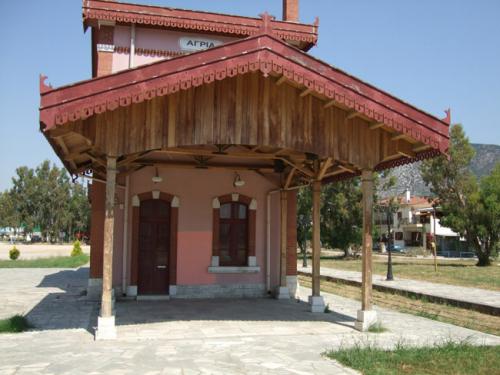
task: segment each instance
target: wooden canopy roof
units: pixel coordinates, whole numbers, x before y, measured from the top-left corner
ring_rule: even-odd
[[[125,3],[109,0],[83,0],[83,15],[84,27],[97,26],[99,21],[110,22],[115,22],[119,24],[136,24],[145,27],[160,27],[173,30],[184,30],[197,33],[224,35],[243,38],[258,34],[261,26],[262,20],[258,18],[199,11]],[[319,22],[317,18],[314,24],[305,24],[294,22],[280,21],[272,18],[271,23],[276,35],[283,40],[293,44],[303,50],[307,51],[317,43]]]
[[[274,171],[278,160],[305,177],[314,177],[314,160],[321,160],[321,177],[329,179],[358,175],[362,169],[383,169],[437,155],[447,151],[449,140],[449,122],[430,115],[382,91],[289,45],[276,36],[268,19],[264,18],[260,34],[219,47],[54,89],[46,84],[43,75],[40,81],[41,102],[40,113],[41,129],[69,170],[76,174],[88,169],[96,171],[103,167],[106,154],[118,156],[124,169],[165,162],[160,153],[195,158],[197,165],[207,166],[210,159],[241,158],[234,166]],[[190,165],[187,160],[176,160],[179,165]],[[249,160],[257,162],[258,168],[245,163]]]

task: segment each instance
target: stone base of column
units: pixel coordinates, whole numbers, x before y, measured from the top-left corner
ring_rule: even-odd
[[[127,289],[126,293],[127,297],[137,297],[138,289],[137,290],[137,285],[130,285],[126,287],[128,288]]]
[[[290,292],[288,288],[289,287],[286,287],[278,286],[276,290],[275,297],[277,299],[290,299]]]
[[[169,288],[169,295],[172,297],[176,296],[177,292],[177,286],[175,285],[170,285]]]
[[[355,323],[355,328],[359,331],[363,331],[361,332],[367,331],[370,327],[371,326],[377,322],[377,312],[373,310],[358,310],[357,313],[357,319]]]
[[[309,301],[312,313],[324,313],[325,311],[325,304],[324,300],[322,296],[309,296]]]
[[[95,332],[95,340],[111,340],[116,339],[117,335],[115,323],[115,316],[104,317],[98,316],[98,325]]]
[[[287,288],[289,289],[290,297],[292,298],[296,298],[298,287],[298,280],[297,276],[286,276],[287,282]]]
[[[89,278],[88,280],[87,293],[87,299],[95,301],[99,301],[101,299],[102,291],[102,278]]]

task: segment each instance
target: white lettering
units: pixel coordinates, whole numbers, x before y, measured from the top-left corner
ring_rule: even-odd
[[[218,46],[223,44],[221,41],[202,38],[192,37],[181,37],[179,40],[180,49],[188,51],[199,51]]]

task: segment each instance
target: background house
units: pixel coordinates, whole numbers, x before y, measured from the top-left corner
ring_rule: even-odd
[[[449,228],[441,225],[440,220],[442,216],[439,210],[439,206],[435,211],[431,198],[422,196],[412,196],[410,190],[406,190],[404,194],[398,197],[399,207],[397,211],[392,215],[390,227],[394,237],[394,245],[406,248],[419,247],[430,248],[429,242],[432,238],[432,236],[436,236],[436,240],[438,253],[445,255],[452,255],[451,253],[465,250],[464,245],[460,243],[460,236]],[[388,221],[386,213],[382,211],[375,214],[375,224],[381,234],[387,233]],[[381,201],[382,206],[388,200]]]

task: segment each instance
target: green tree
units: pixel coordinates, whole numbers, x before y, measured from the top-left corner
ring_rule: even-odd
[[[307,268],[307,243],[311,240],[312,232],[312,192],[309,187],[305,187],[300,189],[297,194],[297,240],[301,253],[303,261],[303,266]]]
[[[34,170],[24,166],[23,166],[16,169],[16,176],[12,178],[13,187],[11,189],[8,194],[11,196],[13,206],[18,215],[20,226],[22,224],[27,232],[31,232],[36,224],[36,217],[37,207],[40,197],[37,196],[36,180]]]
[[[442,225],[446,226],[465,237],[473,247],[478,258],[477,266],[487,266],[491,264],[490,257],[495,253],[498,242],[498,206],[494,203],[499,201],[498,194],[498,173],[497,169],[479,185],[476,179],[470,170],[469,166],[475,152],[470,145],[461,125],[454,125],[450,130],[449,160],[444,156],[424,161],[421,167],[422,176],[426,184],[430,187],[431,191],[437,198],[437,202],[443,214],[441,221]],[[497,183],[496,191],[494,184]]]
[[[87,232],[90,225],[90,207],[88,199],[87,190],[85,186],[79,183],[75,183],[71,185],[71,193],[70,208],[71,216],[70,233],[73,234],[76,232]]]
[[[5,200],[0,198],[0,210],[8,212],[8,204],[12,204],[12,210],[19,216],[14,218],[24,225],[26,232],[31,232],[35,226],[39,226],[45,239],[49,238],[53,241],[57,240],[61,231],[72,236],[75,231],[88,231],[90,211],[86,188],[80,184],[72,184],[66,171],[53,165],[49,161],[45,161],[33,170],[25,166],[17,168],[16,175],[12,180],[13,186],[9,192],[3,193],[9,196],[10,200],[5,199],[6,203],[1,203]]]
[[[322,186],[322,191],[321,222],[321,240],[324,246],[331,248],[339,248],[344,250],[345,256],[349,256],[349,251],[351,247],[361,244],[362,230],[362,193],[360,187],[359,178],[349,180],[341,181]]]
[[[7,191],[0,193],[0,228],[3,227],[19,228],[21,223],[20,222],[20,218],[15,208],[14,202],[11,194]]]

